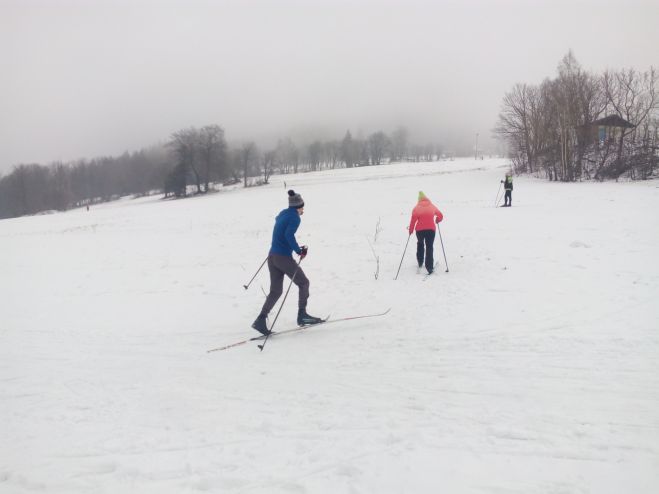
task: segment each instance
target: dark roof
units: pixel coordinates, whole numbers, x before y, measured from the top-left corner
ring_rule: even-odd
[[[595,121],[590,124],[592,125],[605,126],[610,127],[635,128],[635,126],[629,122],[617,115],[610,115]]]

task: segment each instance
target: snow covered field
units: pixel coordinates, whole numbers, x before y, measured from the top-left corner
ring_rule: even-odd
[[[495,196],[507,164],[502,160],[462,160],[423,164],[403,164],[273,177],[270,185],[175,201],[152,198],[119,201],[85,210],[0,221],[0,493],[98,493],[552,493],[659,493],[659,183],[556,183],[516,176],[512,208],[494,208]],[[269,283],[265,269],[246,292],[243,288],[267,254],[274,216],[287,205],[286,186],[300,192],[307,204],[297,239],[310,248],[302,265],[311,282],[310,314],[337,317],[391,310],[384,318],[343,322],[272,338],[261,353],[254,342],[222,352],[207,351],[257,334],[248,327],[260,310]],[[407,238],[406,224],[421,189],[446,215],[440,227],[450,270],[446,273],[439,237],[434,244],[439,270],[427,279],[417,272],[412,238],[398,280],[393,281]],[[295,326],[297,292],[292,290],[277,324],[279,330]],[[369,240],[380,260],[379,279],[375,279],[376,263]]]

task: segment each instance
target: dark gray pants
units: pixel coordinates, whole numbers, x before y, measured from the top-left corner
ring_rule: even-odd
[[[433,250],[433,246],[435,235],[435,230],[422,230],[416,232],[417,240],[417,261],[419,266],[423,265],[425,257],[425,267],[430,273],[432,270],[434,265]],[[425,256],[424,255],[424,243],[425,245]]]
[[[309,288],[310,284],[305,274],[292,257],[273,254],[268,255],[268,266],[270,274],[270,291],[262,308],[261,315],[267,316],[272,309],[283,292],[283,285],[284,275],[288,275],[299,288],[299,294],[298,309],[306,309],[307,302],[309,295]]]

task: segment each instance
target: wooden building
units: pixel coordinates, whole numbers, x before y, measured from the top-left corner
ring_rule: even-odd
[[[635,128],[635,126],[618,115],[610,115],[592,122],[584,126],[588,136],[592,142],[597,142],[601,144],[609,142],[615,142],[619,140],[621,136],[624,136],[627,129]]]

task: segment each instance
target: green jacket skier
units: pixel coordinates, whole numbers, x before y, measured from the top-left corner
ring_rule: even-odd
[[[512,204],[512,198],[513,182],[512,175],[506,172],[505,179],[500,182],[504,184],[505,194],[504,199],[504,203],[503,207],[510,207]]]

